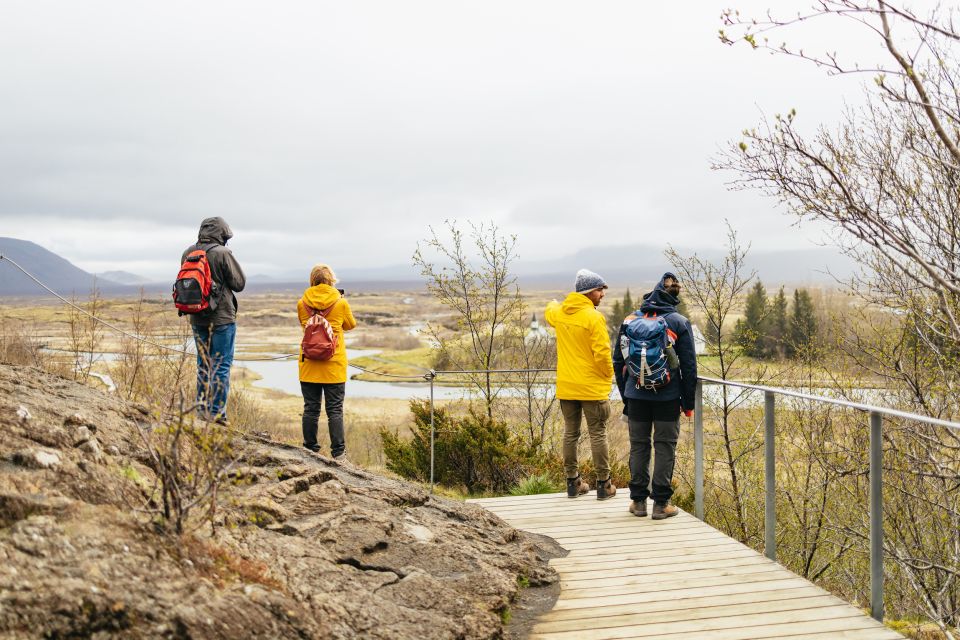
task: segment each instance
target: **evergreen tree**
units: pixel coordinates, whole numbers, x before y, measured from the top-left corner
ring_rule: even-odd
[[[786,354],[786,343],[788,339],[789,322],[788,317],[788,303],[783,286],[771,303],[766,336],[766,347],[768,355],[783,358]]]
[[[633,304],[629,289],[628,288],[622,300],[614,301],[610,312],[607,316],[607,328],[611,339],[615,338],[619,331],[620,326],[627,315],[634,311]]]
[[[812,298],[808,291],[797,289],[794,294],[793,308],[790,321],[788,346],[789,355],[794,356],[815,346],[818,333],[817,319],[815,313],[815,309]]]
[[[766,344],[765,337],[767,333],[768,304],[766,292],[762,283],[758,280],[751,289],[746,299],[745,312],[744,318],[738,321],[735,327],[735,340],[743,348],[745,355],[757,358],[762,358],[766,356]]]

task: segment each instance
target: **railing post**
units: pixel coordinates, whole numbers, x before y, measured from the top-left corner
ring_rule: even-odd
[[[694,485],[695,501],[695,516],[702,521],[704,520],[704,453],[703,430],[703,382],[698,380],[696,385],[694,419],[694,435],[695,481]]]
[[[871,616],[882,623],[884,616],[883,587],[883,522],[882,499],[882,414],[871,410],[870,415],[870,461],[869,470],[870,492],[870,564],[871,586]]]
[[[432,369],[429,374],[430,392],[430,493],[433,494],[434,490],[435,448],[435,436],[434,413],[434,385],[435,373]]]
[[[765,556],[771,560],[776,561],[776,488],[775,431],[775,394],[770,391],[764,391],[765,451]]]

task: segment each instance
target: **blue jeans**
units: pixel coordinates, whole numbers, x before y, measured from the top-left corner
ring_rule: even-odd
[[[193,330],[197,352],[197,402],[201,405],[199,414],[210,419],[226,419],[226,406],[229,389],[230,370],[233,363],[236,331],[236,323],[214,326],[193,324]]]

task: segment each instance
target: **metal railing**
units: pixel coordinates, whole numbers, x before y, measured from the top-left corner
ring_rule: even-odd
[[[704,451],[703,428],[703,385],[710,384],[764,392],[764,473],[765,479],[764,524],[765,556],[776,561],[776,486],[775,399],[777,395],[839,406],[865,412],[869,415],[870,426],[869,447],[869,536],[871,616],[882,623],[884,613],[883,594],[883,545],[882,440],[884,416],[900,418],[948,428],[960,431],[960,423],[943,420],[883,407],[808,394],[784,389],[711,378],[699,378],[696,389],[694,426],[695,516],[704,521]]]

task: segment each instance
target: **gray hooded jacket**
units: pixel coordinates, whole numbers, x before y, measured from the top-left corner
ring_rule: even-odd
[[[233,237],[233,233],[222,217],[213,217],[202,220],[197,242],[186,249],[181,258],[181,265],[189,253],[198,249],[205,249],[213,280],[219,285],[218,302],[215,311],[196,314],[190,318],[194,325],[210,325],[219,326],[236,322],[238,303],[234,293],[242,291],[245,286],[245,276],[239,264],[230,250],[225,246],[228,240]]]

